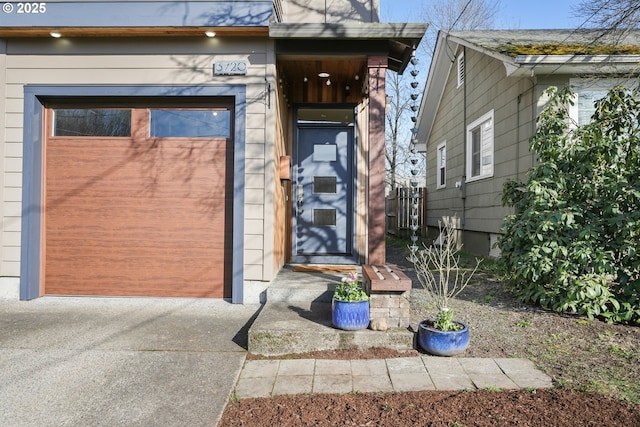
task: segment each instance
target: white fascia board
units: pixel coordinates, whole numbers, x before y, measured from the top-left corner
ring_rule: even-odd
[[[448,38],[449,40],[458,44],[474,50],[496,59],[500,61],[505,62],[515,63],[512,57],[498,52],[494,50],[486,48],[476,44],[469,42],[469,41],[454,35],[449,35]]]
[[[518,70],[517,75],[532,75],[536,74],[540,75],[551,74],[582,74],[580,73],[592,74],[638,73],[640,70],[640,55],[517,55],[516,62],[522,67]]]
[[[610,62],[611,63],[633,63],[638,64],[640,61],[640,55],[517,55],[514,61],[519,64],[528,64],[526,65],[546,63],[544,64],[587,63],[598,64]]]
[[[481,46],[470,42],[462,38],[450,35],[449,39],[456,42],[456,43],[479,52],[502,62],[505,68],[506,73],[507,77],[508,77],[518,72],[521,66],[515,61],[513,57],[500,53],[494,50],[485,48]]]
[[[520,66],[511,56],[503,54],[491,49],[488,49],[479,45],[470,42],[462,38],[450,35],[449,40],[453,41],[458,44],[474,50],[502,62],[505,67],[506,75],[509,76],[517,72]]]

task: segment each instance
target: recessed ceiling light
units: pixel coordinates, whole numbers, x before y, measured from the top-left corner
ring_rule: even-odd
[[[330,74],[327,72],[320,72],[318,75],[318,77],[322,78],[326,78],[330,77]]]
[[[216,36],[216,35],[215,31],[206,31],[205,34],[207,37],[212,38]]]
[[[58,38],[62,37],[62,34],[58,32],[50,32],[50,36],[54,38]]]

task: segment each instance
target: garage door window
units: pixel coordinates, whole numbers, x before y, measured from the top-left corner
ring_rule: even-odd
[[[54,117],[53,136],[104,137],[131,137],[131,109],[54,109]]]
[[[231,131],[231,114],[229,110],[150,110],[150,137],[178,137],[201,138],[229,138]]]

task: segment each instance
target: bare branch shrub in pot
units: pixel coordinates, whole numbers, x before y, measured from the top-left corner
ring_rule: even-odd
[[[476,259],[476,264],[474,268],[461,268],[459,251],[462,246],[459,242],[455,225],[456,217],[446,217],[439,221],[439,237],[433,245],[427,246],[423,244],[423,248],[416,251],[413,261],[419,282],[427,292],[429,300],[438,310],[433,326],[443,331],[453,331],[461,329],[461,325],[453,320],[453,312],[449,306],[449,301],[460,293],[468,284],[479,267],[481,260]]]

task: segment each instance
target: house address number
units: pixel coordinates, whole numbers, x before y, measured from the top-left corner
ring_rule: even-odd
[[[214,75],[247,75],[247,60],[222,60],[214,62],[213,71]]]
[[[18,14],[42,14],[46,13],[47,9],[47,4],[44,2],[20,2],[16,3],[4,3],[2,6],[2,11],[7,14],[15,13]]]

